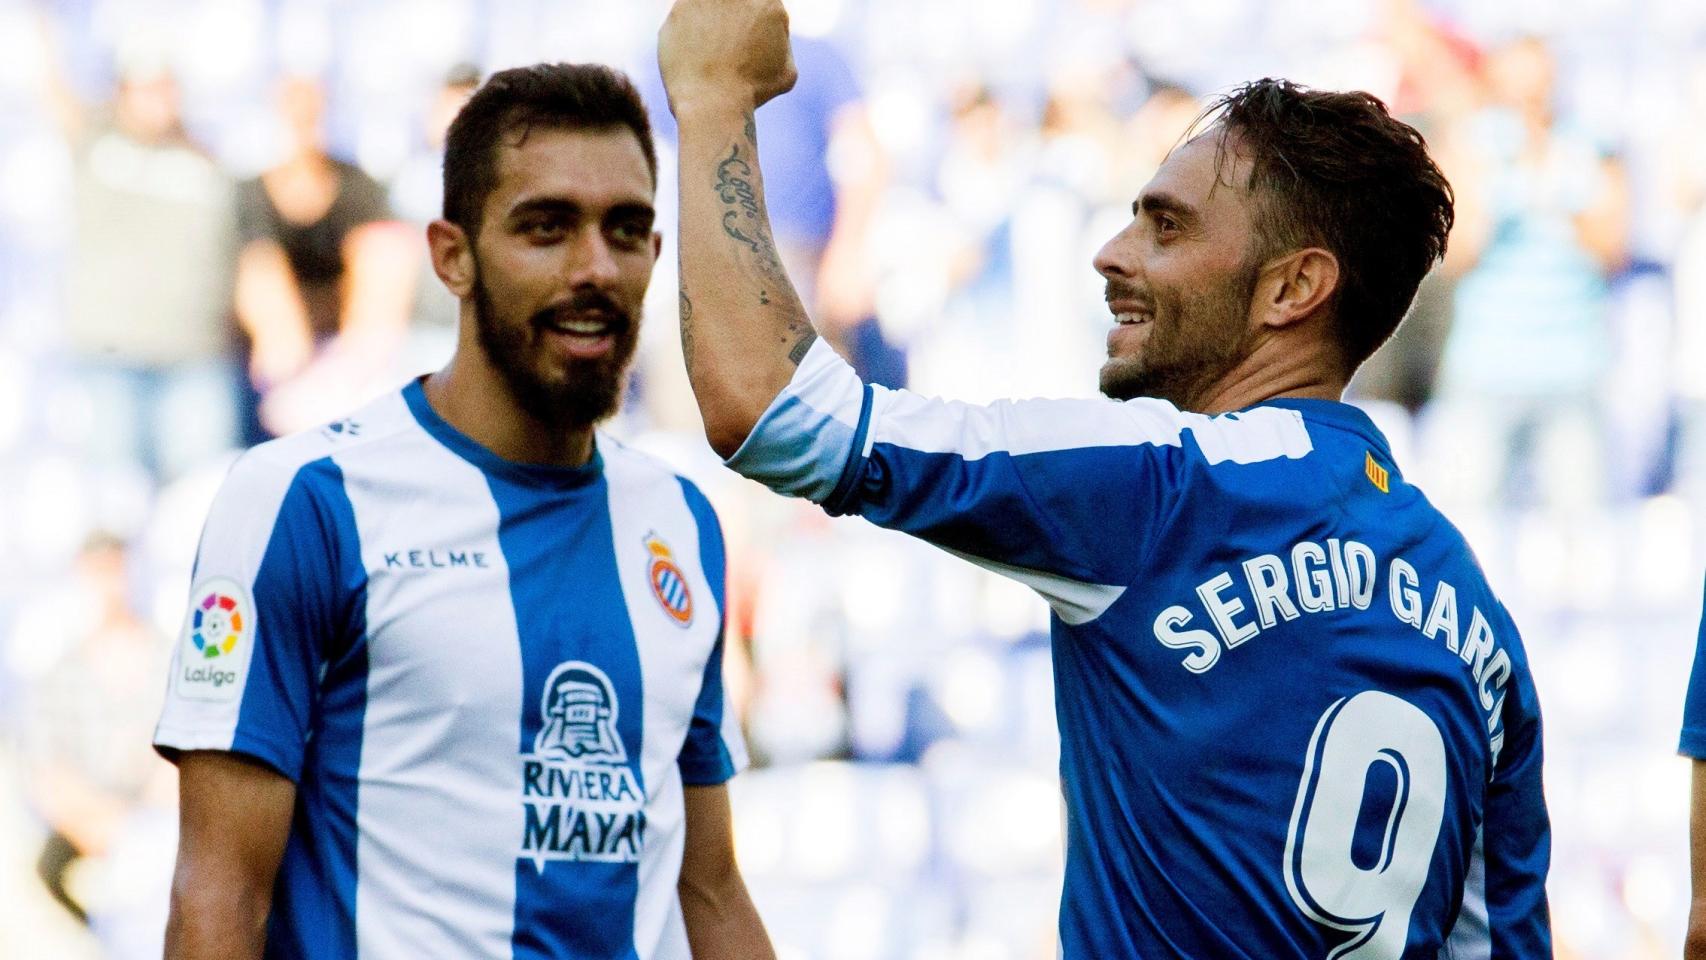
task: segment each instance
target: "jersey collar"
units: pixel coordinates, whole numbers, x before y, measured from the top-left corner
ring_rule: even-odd
[[[422,377],[409,382],[402,391],[406,404],[421,427],[438,442],[489,475],[501,477],[528,487],[551,489],[570,489],[584,486],[598,480],[602,474],[603,460],[598,448],[596,432],[591,456],[586,464],[574,467],[522,463],[502,458],[457,429],[441,417],[431,406],[425,395]]]
[[[1376,455],[1389,464],[1393,462],[1389,443],[1384,435],[1365,412],[1354,405],[1340,401],[1318,399],[1281,397],[1265,400],[1243,409],[1247,410],[1265,407],[1276,407],[1293,410],[1302,414],[1306,422],[1318,422],[1356,434],[1368,442]]]

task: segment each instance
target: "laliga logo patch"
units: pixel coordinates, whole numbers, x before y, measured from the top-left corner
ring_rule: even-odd
[[[224,701],[236,699],[240,691],[239,681],[245,674],[253,644],[254,626],[253,605],[246,590],[231,578],[217,577],[202,581],[192,592],[191,606],[184,623],[178,682],[179,693],[193,699]]]
[[[230,594],[214,590],[206,593],[191,614],[191,640],[204,658],[209,660],[232,653],[242,634],[244,624],[241,604]]]
[[[646,537],[645,544],[650,555],[648,580],[656,598],[673,621],[684,627],[690,625],[693,615],[693,601],[684,573],[674,561],[670,549],[654,532]]]

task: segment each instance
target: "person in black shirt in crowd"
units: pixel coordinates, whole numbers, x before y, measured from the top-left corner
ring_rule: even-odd
[[[289,144],[284,161],[237,188],[239,252],[236,285],[236,316],[249,344],[248,373],[259,400],[247,430],[251,441],[304,428],[333,417],[389,386],[395,354],[404,335],[418,262],[409,230],[390,215],[383,187],[357,167],[327,154],[323,134],[324,92],[318,81],[297,77],[282,81],[277,102]]]

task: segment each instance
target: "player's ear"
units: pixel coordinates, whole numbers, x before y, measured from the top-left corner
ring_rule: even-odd
[[[1254,307],[1264,325],[1276,328],[1289,326],[1322,310],[1339,287],[1340,268],[1337,256],[1318,246],[1293,251],[1265,264],[1259,272]]]
[[[477,274],[471,240],[461,226],[440,218],[427,225],[427,235],[434,271],[449,291],[460,299],[472,294]]]

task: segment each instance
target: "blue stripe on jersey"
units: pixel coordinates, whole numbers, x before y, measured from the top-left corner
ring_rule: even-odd
[[[253,753],[277,739],[263,730],[300,731],[304,738],[315,714],[321,719],[318,735],[308,742],[296,769],[298,810],[315,809],[316,816],[297,815],[298,828],[291,832],[275,885],[272,918],[289,918],[288,926],[271,925],[265,955],[271,960],[356,955],[355,912],[358,790],[368,667],[365,639],[366,583],[353,508],[344,490],[342,470],[329,458],[310,463],[299,472],[285,499],[255,582],[257,647],[232,749]],[[311,622],[323,611],[335,611],[336,623]],[[324,569],[326,579],[309,581],[303,572]],[[317,591],[331,591],[331,597],[310,597]]]
[[[360,560],[353,510],[343,490],[341,470],[328,458],[305,465],[296,475],[283,500],[251,589],[256,608],[254,650],[231,749],[260,759],[294,781],[300,780],[306,742],[316,716],[321,665],[348,651],[350,641],[362,635],[364,569]],[[324,643],[341,643],[341,649],[323,649]],[[309,571],[322,572],[320,578],[305,575]],[[335,555],[328,564],[328,546]]]
[[[596,453],[594,462],[577,471],[560,471],[561,482],[553,490],[521,484],[489,470],[486,475],[500,514],[498,537],[508,568],[523,665],[523,709],[519,732],[520,754],[532,754],[544,722],[542,700],[548,678],[559,664],[576,660],[594,664],[609,678],[616,701],[616,732],[636,781],[645,789],[641,767],[644,703],[638,650],[616,564],[606,482]],[[516,960],[575,958],[628,958],[636,955],[632,937],[638,882],[638,864],[517,858],[513,947]],[[601,917],[600,923],[569,927],[561,922],[564,904],[573,902],[578,912]]]
[[[723,649],[728,618],[726,602],[726,557],[719,525],[710,503],[693,484],[682,478],[681,484],[686,502],[698,526],[702,569],[710,585],[721,619],[717,640],[707,660],[701,686],[687,735],[678,759],[678,765],[685,785],[711,785],[725,782],[735,774],[735,765],[721,733],[725,709],[722,678]]]
[[[1683,755],[1699,759],[1706,759],[1706,612],[1703,612],[1695,659],[1687,691],[1682,729],[1679,748]]]

